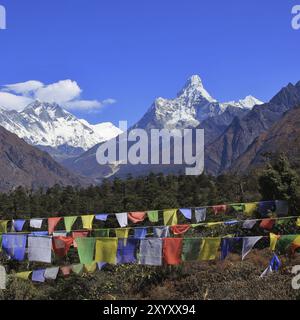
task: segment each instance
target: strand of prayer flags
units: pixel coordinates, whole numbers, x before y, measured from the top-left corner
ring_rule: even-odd
[[[218,225],[233,225],[243,223],[245,228],[250,229],[255,225],[252,223],[260,222],[264,222],[260,224],[261,229],[271,230],[275,224],[284,224],[284,222],[289,220],[296,219],[296,226],[300,227],[300,220],[299,216],[291,216],[287,217],[260,218],[252,219],[247,219],[237,220],[239,219],[221,221],[205,222],[190,224],[163,225],[157,226],[141,226],[135,227],[131,226],[122,228],[99,228],[86,230],[80,229],[74,230],[67,228],[64,230],[57,230],[53,232],[53,235],[56,236],[62,235],[71,232],[99,232],[100,236],[106,235],[110,233],[110,231],[115,231],[119,235],[124,233],[127,234],[131,230],[139,230],[155,228],[163,228],[170,227],[170,230],[174,230],[174,234],[181,234],[175,231],[183,227],[187,232],[189,228],[206,227],[214,227]],[[21,231],[19,232],[14,231],[3,233],[6,234],[38,234],[38,232],[30,231],[25,232]],[[49,235],[49,231],[43,235]]]
[[[276,201],[266,201],[247,203],[238,203],[209,206],[194,207],[186,208],[157,210],[151,211],[115,213],[106,213],[91,215],[68,216],[64,217],[35,218],[25,219],[16,219],[0,221],[0,233],[7,233],[7,226],[9,222],[12,222],[13,228],[16,231],[22,231],[25,221],[30,221],[30,227],[36,229],[40,229],[44,220],[48,220],[48,228],[49,234],[53,233],[58,223],[63,219],[67,231],[71,230],[73,225],[79,217],[81,218],[83,227],[85,229],[93,229],[93,220],[106,221],[107,217],[111,215],[115,215],[121,227],[128,227],[128,219],[133,223],[143,222],[147,215],[150,222],[158,222],[158,213],[163,212],[164,225],[172,225],[177,224],[177,213],[179,210],[185,218],[191,220],[192,216],[192,210],[195,210],[195,218],[198,223],[206,219],[206,209],[211,208],[215,214],[224,214],[229,207],[236,211],[242,211],[248,216],[253,214],[255,210],[261,210],[262,215],[265,215],[268,210],[275,211],[277,210],[277,214],[283,215],[287,215],[288,206],[286,201],[274,200]]]
[[[101,270],[105,264],[133,263],[137,262],[142,265],[159,266],[164,265],[178,265],[186,261],[205,261],[216,260],[219,254],[221,260],[224,260],[233,247],[228,245],[237,240],[243,240],[242,255],[242,261],[246,257],[259,240],[268,236],[236,237],[226,237],[204,238],[150,238],[141,240],[137,239],[131,239],[137,241],[135,244],[131,243],[129,248],[123,243],[122,239],[113,238],[96,239],[92,243],[92,247],[96,254],[91,256],[83,262],[80,256],[80,263],[65,266],[57,267],[52,266],[47,268],[30,271],[19,272],[8,276],[26,280],[32,275],[31,280],[35,282],[45,282],[45,280],[55,280],[60,270],[63,276],[68,276],[72,273],[79,275],[86,273],[94,273],[97,269]],[[300,249],[300,235],[281,235],[277,237],[278,245],[284,246],[286,251],[289,247],[293,250]],[[274,270],[278,271],[280,264],[279,258],[274,254],[269,266],[263,273],[261,277],[265,276]],[[5,270],[1,265],[1,288],[5,288],[6,278]],[[273,252],[275,248],[272,243],[272,237],[274,240],[274,235],[270,234],[270,247]],[[136,248],[138,244],[140,240],[139,251],[139,259],[134,256],[138,256]]]

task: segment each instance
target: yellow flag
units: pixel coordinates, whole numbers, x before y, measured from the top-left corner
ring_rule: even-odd
[[[222,222],[209,222],[211,223],[206,223],[205,226],[208,227],[213,227],[224,223]]]
[[[221,238],[206,238],[204,239],[203,239],[201,244],[199,257],[198,259],[202,261],[213,260],[215,260],[220,246],[221,240]]]
[[[86,272],[89,273],[94,273],[96,271],[97,267],[97,263],[95,262],[91,263],[93,264],[85,264],[84,267]]]
[[[117,238],[128,238],[130,228],[117,228],[116,230],[115,228],[115,233]]]
[[[300,226],[300,218],[297,218],[296,224],[299,228]]]
[[[272,233],[270,233],[270,249],[273,251],[275,251],[276,246],[278,238],[280,237]]]
[[[28,271],[24,272],[20,272],[15,274],[15,277],[19,279],[26,280],[28,280],[29,277],[32,272],[33,271]]]
[[[95,216],[93,215],[84,215],[86,216],[81,216],[83,227],[85,229],[92,229],[92,227],[93,221]]]
[[[293,244],[295,245],[300,246],[300,236],[298,236],[294,239]]]
[[[1,221],[0,222],[0,233],[7,233],[7,225],[9,221],[7,220],[3,220]]]
[[[252,216],[253,214],[256,210],[258,205],[256,204],[258,203],[246,203],[245,206],[244,213],[248,216]]]
[[[118,243],[118,238],[97,238],[96,242],[96,246],[95,261],[98,262],[104,262],[112,264],[116,264],[116,258]]]
[[[164,225],[176,225],[177,223],[177,209],[173,209],[171,210],[165,210],[163,211]]]

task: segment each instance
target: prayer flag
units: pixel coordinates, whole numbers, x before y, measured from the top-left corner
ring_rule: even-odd
[[[147,211],[147,215],[149,219],[149,221],[154,223],[158,222],[158,212],[157,210],[155,211]]]
[[[116,214],[116,217],[118,222],[121,228],[122,227],[126,227],[128,224],[128,214],[126,213],[120,213]]]
[[[115,229],[116,238],[122,238],[127,239],[129,234],[130,229],[128,228],[119,228]]]
[[[164,262],[169,265],[177,265],[181,263],[181,256],[182,252],[183,240],[182,238],[164,238],[163,241],[163,252]]]
[[[32,281],[37,282],[41,282],[41,283],[45,282],[45,278],[44,273],[45,273],[45,269],[42,269],[38,270],[34,270],[32,273]]]
[[[163,211],[164,225],[176,225],[177,223],[177,209],[173,209],[171,210],[165,210]]]
[[[64,266],[60,267],[60,269],[61,273],[62,271],[63,276],[65,276],[65,277],[70,275],[72,269],[71,266]]]
[[[66,256],[70,248],[73,243],[73,238],[71,237],[66,237],[60,236],[58,237],[53,237],[53,250],[57,256],[62,257]]]
[[[7,276],[5,267],[0,265],[0,290],[5,290],[6,288]]]
[[[98,230],[93,230],[93,235],[96,237],[109,237],[110,235],[110,229],[100,229]]]
[[[273,251],[275,251],[277,242],[280,237],[281,236],[278,236],[272,233],[270,233],[270,249]]]
[[[202,239],[198,239],[194,238],[196,239],[183,239],[182,258],[183,261],[194,261],[198,260],[200,250],[201,240]]]
[[[72,271],[76,274],[81,275],[83,274],[84,265],[82,264],[75,264],[71,266]]]
[[[45,279],[52,280],[56,280],[59,270],[59,267],[54,267],[50,268],[46,268],[44,275]]]
[[[118,238],[100,238],[96,240],[96,250],[95,261],[98,262],[105,262],[111,264],[116,264],[116,257],[118,245]]]
[[[89,231],[74,231],[76,232],[72,232],[72,236],[74,240],[73,244],[74,248],[78,248],[77,247],[76,239],[82,237],[87,237],[89,235]]]
[[[29,261],[51,263],[51,257],[52,241],[52,237],[28,236],[28,257]]]
[[[30,226],[31,228],[40,229],[42,227],[43,219],[31,219],[30,222]]]
[[[60,221],[61,219],[61,217],[55,217],[51,218],[48,218],[48,231],[49,235],[53,233],[55,229],[55,228]]]
[[[192,210],[190,209],[181,208],[180,211],[186,219],[187,219],[191,220],[192,218]]]
[[[20,272],[15,274],[15,277],[19,279],[26,280],[28,280],[29,277],[32,272],[33,271],[28,271],[24,272]]]
[[[153,227],[153,229],[154,237],[163,238],[169,237],[169,227],[167,226],[163,227]]]
[[[254,246],[262,237],[263,236],[255,236],[253,237],[244,237],[243,240],[242,257],[242,261],[247,256]]]
[[[246,229],[252,229],[256,223],[256,220],[246,220],[243,224],[243,228]]]
[[[144,239],[146,237],[147,233],[147,227],[142,227],[140,228],[135,228],[134,231],[134,238],[140,239]]]
[[[227,209],[227,205],[216,205],[218,206],[213,206],[212,208],[215,215],[218,214],[223,214],[225,213]]]
[[[173,225],[175,226],[171,226],[170,228],[174,235],[180,235],[184,234],[190,229],[190,225]]]
[[[261,217],[266,217],[270,212],[274,212],[276,208],[275,201],[261,201],[260,203],[259,201],[259,205],[258,212],[260,213]]]
[[[220,246],[221,240],[221,238],[204,238],[202,241],[200,249],[199,259],[200,261],[215,260]]]
[[[94,262],[90,264],[86,264],[85,263],[84,268],[87,273],[94,273],[97,269],[97,264],[98,263]]]
[[[107,221],[108,215],[109,214],[97,214],[96,216],[95,214],[95,219],[98,220],[103,221]]]
[[[276,211],[275,211],[278,217],[285,216],[289,215],[288,214],[288,203],[289,202],[285,201],[276,200],[275,203]]]
[[[128,239],[128,240],[125,245],[124,242],[125,241],[120,240],[118,241],[117,258],[117,263],[119,264],[134,263],[137,261],[136,256],[137,246],[139,241],[137,240],[139,239]]]
[[[15,231],[19,232],[23,230],[23,227],[25,223],[25,220],[13,220],[13,226]]]
[[[82,264],[90,264],[94,261],[94,257],[95,249],[96,238],[84,237],[78,237],[76,240],[76,241],[78,248],[78,252],[81,265]]]
[[[138,223],[144,221],[146,214],[145,212],[129,212],[128,215],[128,219],[134,223]]]
[[[16,234],[3,234],[2,239],[2,248],[7,255],[11,258],[18,261],[23,261],[25,256],[26,248],[27,237],[26,235]]]
[[[145,265],[150,265],[161,266],[162,264],[162,239],[158,238],[148,238],[140,240],[140,264]]]
[[[245,206],[244,212],[246,215],[251,217],[255,212],[257,210],[258,204],[256,203],[246,203]]]
[[[7,233],[7,225],[9,221],[7,220],[3,220],[1,221],[0,222],[0,233]]]
[[[273,219],[269,219],[269,218],[267,219],[263,219],[260,224],[260,228],[262,228],[266,230],[271,230],[273,227],[275,223],[275,220]]]
[[[81,216],[83,227],[83,229],[90,229],[88,230],[92,229],[92,227],[93,221],[95,216],[93,215],[83,215],[85,216]]]
[[[206,208],[196,208],[195,211],[195,218],[197,223],[202,222],[206,220],[206,216],[207,210]]]
[[[233,211],[239,212],[243,212],[245,208],[245,205],[243,203],[240,203],[236,204],[232,204],[231,207],[235,210]]]
[[[65,227],[67,232],[71,232],[72,228],[78,217],[76,216],[67,216],[69,217],[64,217],[64,221]]]

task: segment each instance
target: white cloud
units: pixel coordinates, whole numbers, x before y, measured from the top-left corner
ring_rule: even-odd
[[[20,96],[16,95],[6,92],[0,92],[0,106],[5,108],[9,110],[15,110],[19,111],[23,109],[29,104],[33,101],[32,99],[24,96]]]
[[[39,81],[31,80],[26,82],[4,85],[0,91],[0,105],[8,109],[22,110],[22,109],[35,100],[39,100],[43,102],[47,102],[51,103],[55,102],[59,104],[63,107],[70,110],[80,110],[85,111],[98,110],[107,105],[111,105],[117,101],[111,98],[102,101],[94,100],[84,100],[79,98],[82,92],[82,90],[77,83],[78,82],[69,79],[63,80],[47,85],[46,85]]]
[[[80,110],[91,109],[100,108],[103,106],[101,102],[96,100],[73,100],[75,101],[70,101],[65,103],[64,106],[68,109],[75,109]]]
[[[38,89],[43,87],[44,85],[43,83],[39,81],[32,80],[30,81],[20,83],[12,84],[11,84],[3,86],[4,87],[4,91],[14,92],[14,93],[23,95],[27,95],[37,90]]]
[[[102,101],[103,106],[104,105],[108,105],[115,104],[117,101],[115,99],[109,98]]]
[[[74,99],[79,97],[82,91],[78,85],[76,81],[68,80],[63,80],[56,83],[51,84],[38,89],[35,93],[34,96],[41,101],[61,103],[67,102]]]

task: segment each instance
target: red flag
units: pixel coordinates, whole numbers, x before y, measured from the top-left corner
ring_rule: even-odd
[[[180,235],[185,233],[190,229],[190,225],[175,225],[170,227],[171,231],[175,234],[173,235]]]
[[[263,219],[260,224],[260,227],[266,230],[271,230],[273,227],[275,223],[275,220],[273,219]]]
[[[183,238],[164,238],[163,241],[163,254],[164,262],[169,265],[177,265],[181,263],[181,257],[183,241]]]
[[[227,208],[227,206],[225,205],[216,205],[218,206],[214,206],[212,207],[215,215],[218,214],[222,214],[226,212]]]
[[[54,232],[55,228],[62,218],[60,217],[56,217],[52,218],[48,218],[48,233],[51,234]]]
[[[71,271],[71,266],[64,266],[60,267],[60,269],[63,275],[66,276],[70,275]]]
[[[65,257],[68,252],[70,248],[73,243],[73,238],[71,237],[57,236],[59,237],[53,237],[53,249],[56,255],[57,255],[60,257]]]
[[[138,223],[144,221],[146,214],[145,212],[129,212],[128,214],[128,218],[134,223]]]

